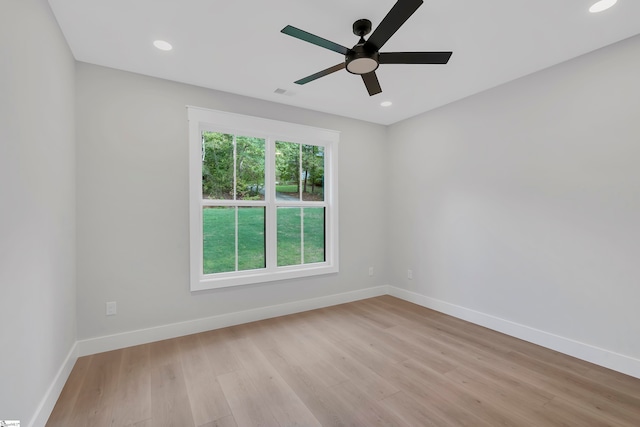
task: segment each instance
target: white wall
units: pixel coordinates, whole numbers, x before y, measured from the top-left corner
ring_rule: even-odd
[[[77,106],[78,300],[78,335],[80,340],[306,299],[321,297],[386,284],[385,268],[386,260],[385,202],[384,198],[387,172],[384,167],[385,127],[372,124],[86,64],[80,62],[77,66]],[[340,274],[321,277],[231,288],[191,294],[189,290],[188,199],[188,133],[186,104],[342,131],[339,149]],[[105,317],[105,301],[117,301],[118,315]],[[368,266],[375,266],[376,276],[368,277]]]
[[[473,310],[640,360],[640,193],[640,35],[579,58],[394,125],[389,130],[392,207],[390,214],[392,283],[433,299]],[[413,268],[414,280],[407,280],[407,268]]]
[[[45,0],[21,0],[0,2],[0,311],[0,419],[19,419],[28,425],[76,341],[75,282],[75,183],[74,60]]]

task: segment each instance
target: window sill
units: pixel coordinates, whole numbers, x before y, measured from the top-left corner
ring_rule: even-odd
[[[317,266],[298,268],[288,268],[273,272],[267,272],[263,270],[258,270],[248,271],[241,273],[234,272],[227,275],[223,273],[213,276],[202,276],[191,283],[191,291],[193,292],[246,285],[265,283],[284,280],[337,273],[339,270],[337,265],[320,264]]]

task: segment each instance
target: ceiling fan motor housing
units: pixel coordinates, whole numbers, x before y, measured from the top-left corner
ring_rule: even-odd
[[[365,48],[365,41],[363,37],[371,32],[372,26],[371,20],[365,19],[359,19],[353,23],[353,33],[360,37],[360,41],[345,55],[345,62],[347,71],[353,74],[360,75],[375,71],[378,67],[378,52],[373,52],[369,49]]]
[[[375,71],[379,65],[379,53],[376,51],[371,51],[366,48],[364,43],[359,43],[352,48],[345,56],[346,62],[346,68],[348,72],[359,75],[366,74]]]

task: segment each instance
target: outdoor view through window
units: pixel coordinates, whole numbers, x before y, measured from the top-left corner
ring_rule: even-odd
[[[204,131],[202,137],[202,260],[203,275],[266,268],[268,261],[268,224],[275,223],[275,266],[281,267],[325,262],[325,216],[326,208],[324,196],[325,150],[323,146],[303,144],[223,133]],[[274,221],[267,220],[270,215],[274,216]]]

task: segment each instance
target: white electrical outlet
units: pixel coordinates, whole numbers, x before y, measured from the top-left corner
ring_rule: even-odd
[[[369,271],[368,272],[369,276],[373,276],[374,274],[374,269],[373,267],[369,267]]]
[[[117,306],[115,301],[110,301],[112,302],[106,302],[106,315],[109,316],[116,315],[117,313]]]
[[[408,279],[412,280],[413,278],[413,272],[410,268],[407,273],[407,275]]]

